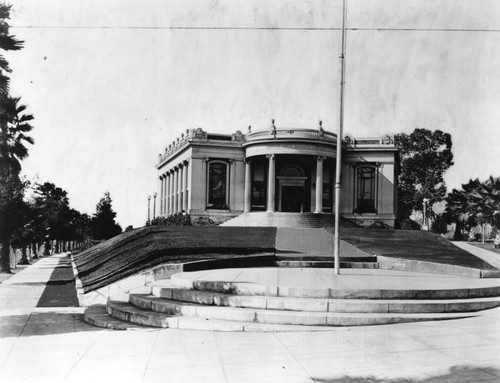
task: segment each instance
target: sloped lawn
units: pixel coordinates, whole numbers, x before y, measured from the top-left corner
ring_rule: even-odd
[[[181,263],[198,260],[227,258],[237,255],[246,255],[275,252],[276,228],[266,227],[254,227],[250,228],[240,227],[159,227],[155,226],[137,229],[122,234],[74,256],[74,261],[85,292],[89,292],[146,269],[164,263]]]
[[[340,230],[342,239],[368,253],[391,257],[440,263],[467,267],[479,269],[495,269],[491,265],[463,250],[455,246],[446,239],[438,235],[425,231],[389,230],[374,230],[358,228],[348,228],[344,227]]]

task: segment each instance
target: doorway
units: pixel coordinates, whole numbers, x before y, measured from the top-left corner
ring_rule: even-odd
[[[305,189],[304,185],[281,185],[280,211],[285,212],[303,212],[304,208],[304,195]]]

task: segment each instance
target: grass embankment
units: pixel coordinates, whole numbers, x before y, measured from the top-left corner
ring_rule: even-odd
[[[154,266],[166,263],[181,263],[199,260],[228,258],[235,255],[248,255],[275,251],[276,228],[266,227],[155,227],[142,228],[127,232],[74,256],[74,261],[85,293],[94,290]]]
[[[431,262],[454,265],[479,269],[495,269],[491,265],[463,250],[455,246],[446,239],[436,234],[430,232],[424,231],[388,230],[377,230],[350,228],[343,227],[340,231],[341,233],[341,238],[362,250],[372,254],[390,257]]]

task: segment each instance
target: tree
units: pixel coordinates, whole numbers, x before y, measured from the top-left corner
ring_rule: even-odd
[[[27,107],[19,104],[19,98],[10,98],[9,93],[9,78],[7,74],[12,72],[2,52],[22,49],[22,43],[9,33],[9,26],[7,21],[10,16],[10,6],[0,3],[0,271],[10,271],[9,253],[13,233],[25,224],[21,219],[23,215],[16,213],[25,208],[23,199],[25,184],[19,177],[21,167],[20,161],[27,157],[28,151],[25,145],[27,143],[33,144],[33,139],[25,134],[33,129],[28,122],[34,118],[30,115],[23,114]]]
[[[398,221],[401,222],[409,217],[413,210],[421,210],[423,199],[428,198],[430,207],[436,202],[442,201],[446,194],[446,185],[444,181],[444,174],[453,163],[452,144],[451,135],[438,130],[433,132],[426,129],[416,129],[410,134],[401,133],[395,136],[395,142],[398,149],[401,163],[398,179]]]
[[[475,186],[466,192],[469,202],[469,209],[475,217],[479,224],[483,225],[487,223],[497,227],[500,225],[500,177],[496,177],[490,176],[486,181],[482,182],[478,180],[471,181]]]
[[[474,215],[469,212],[469,205],[468,198],[464,190],[459,190],[453,189],[446,198],[446,209],[443,213],[443,217],[446,222],[455,224],[454,240],[462,240],[463,236],[462,231],[465,229],[469,229],[477,224]],[[466,188],[468,185],[462,185],[462,188]]]
[[[112,201],[109,192],[106,192],[99,202],[96,207],[96,212],[92,219],[92,234],[94,239],[108,239],[114,237],[122,232],[122,228],[115,221],[116,214],[112,208]]]
[[[21,49],[23,45],[22,41],[18,40],[13,36],[9,34],[9,25],[7,21],[10,17],[10,13],[11,5],[0,4],[0,51],[12,51]],[[9,86],[9,77],[5,74],[11,72],[9,65],[3,54],[0,54],[0,98],[8,96]]]
[[[471,180],[466,184],[462,184],[462,190],[454,190],[446,197],[447,205],[445,213],[445,218],[450,222],[455,222],[456,228],[455,239],[461,239],[461,232],[462,228],[469,229],[479,224],[483,227],[483,233],[485,224],[490,224],[496,228],[500,227],[500,177],[496,177],[490,176],[487,180],[483,182],[478,179]]]
[[[19,212],[25,210],[25,203],[23,199],[26,183],[22,181],[17,174],[4,167],[0,167],[0,271],[10,272],[10,250],[12,235],[18,228],[24,225],[23,216]]]
[[[442,214],[438,214],[435,218],[431,225],[431,231],[440,234],[446,234],[448,231],[447,223],[445,218],[444,218]]]
[[[33,120],[32,114],[24,114],[27,106],[19,104],[20,98],[0,97],[1,102],[0,107],[0,152],[1,166],[8,168],[15,173],[19,173],[21,169],[21,161],[28,156],[28,151],[26,144],[34,144],[34,139],[27,135],[33,128],[29,121]]]

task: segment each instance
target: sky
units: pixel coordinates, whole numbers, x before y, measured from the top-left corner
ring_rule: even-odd
[[[267,129],[274,117],[277,127],[316,128],[320,119],[325,129],[335,132],[338,127],[342,1],[338,0],[140,0],[11,0],[11,33],[25,42],[23,50],[6,55],[12,68],[11,93],[21,98],[35,118],[32,135],[36,141],[23,165],[23,174],[30,179],[52,182],[66,190],[72,207],[91,215],[106,190],[110,192],[118,222],[123,226],[142,226],[147,218],[147,197],[157,190],[156,165],[159,153],[188,128],[200,127],[211,132],[232,133],[252,125],[252,130]],[[347,0],[347,13],[345,133],[355,137],[371,137],[412,131],[416,128],[439,129],[452,134],[455,163],[445,177],[449,189],[458,187],[472,178],[484,179],[490,175],[500,176],[500,132],[500,0]]]

